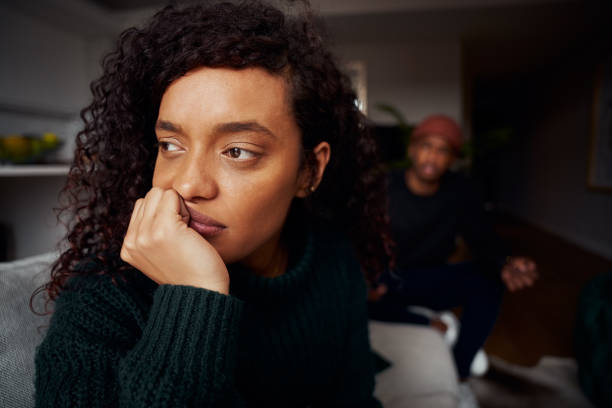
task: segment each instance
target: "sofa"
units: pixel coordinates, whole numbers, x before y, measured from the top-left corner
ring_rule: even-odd
[[[424,408],[429,407],[456,407],[458,400],[458,388],[457,377],[449,349],[439,333],[426,327],[370,321],[370,336],[372,347],[384,359],[392,364],[377,375],[375,394],[385,407],[397,408],[404,407]],[[32,314],[29,303],[32,292],[49,278],[49,265],[56,259],[57,253],[48,253],[11,262],[0,263],[0,407],[6,408],[31,407],[33,403],[34,356],[36,347],[41,341],[50,317]],[[34,310],[43,310],[42,298],[38,297],[34,305]]]

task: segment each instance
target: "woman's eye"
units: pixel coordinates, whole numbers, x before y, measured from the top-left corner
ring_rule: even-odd
[[[246,160],[257,157],[256,156],[256,154],[248,150],[236,147],[234,147],[225,151],[224,153],[228,156],[233,159],[242,160]]]
[[[179,147],[173,143],[167,142],[161,141],[163,142],[159,142],[159,146],[162,151],[171,152],[178,151],[179,149]]]

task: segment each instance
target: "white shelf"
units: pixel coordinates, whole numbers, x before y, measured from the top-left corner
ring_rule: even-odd
[[[46,176],[64,176],[68,174],[69,169],[69,165],[58,164],[48,165],[38,164],[40,165],[0,165],[0,177],[23,177]]]
[[[18,114],[18,115],[31,116],[64,120],[69,120],[78,117],[78,112],[75,112],[45,107],[29,106],[23,105],[21,104],[7,103],[0,101],[0,112]]]

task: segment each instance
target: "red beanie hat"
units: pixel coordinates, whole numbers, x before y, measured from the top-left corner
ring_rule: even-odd
[[[414,139],[430,135],[435,135],[443,137],[451,146],[456,152],[459,152],[463,143],[463,139],[461,130],[456,122],[450,117],[443,115],[433,115],[426,118],[422,121],[419,124],[413,131],[411,136]]]

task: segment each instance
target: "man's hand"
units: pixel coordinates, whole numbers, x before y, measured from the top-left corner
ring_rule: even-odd
[[[445,334],[446,333],[448,329],[448,325],[444,322],[438,317],[435,317],[430,320],[430,326],[438,330],[443,334]]]
[[[377,301],[386,294],[387,290],[387,286],[383,284],[381,284],[377,286],[372,288],[373,287],[368,287],[367,300],[370,302],[375,302]]]
[[[538,277],[537,268],[535,262],[529,258],[523,257],[511,257],[501,270],[501,277],[508,289],[512,292],[532,286]]]
[[[225,265],[215,248],[194,230],[188,227],[189,213],[181,197],[173,190],[163,190],[154,186],[143,199],[137,199],[120,254],[121,259],[138,269],[158,284],[186,285],[204,288],[226,294],[229,292],[229,276]]]

